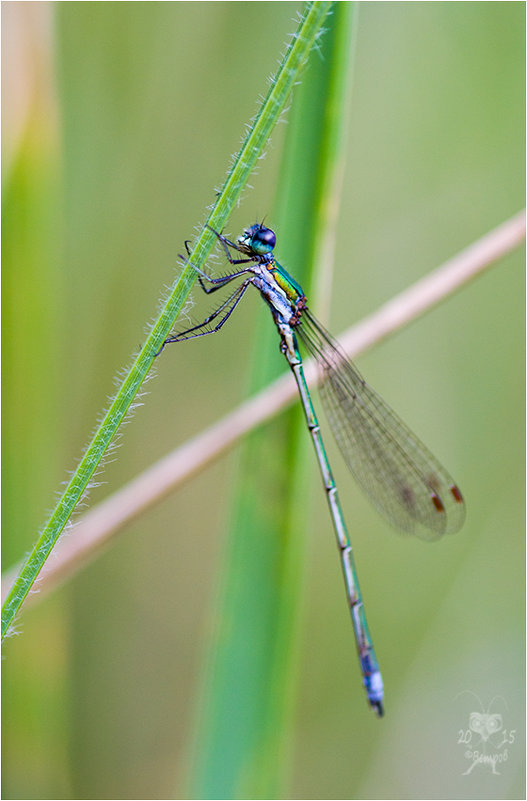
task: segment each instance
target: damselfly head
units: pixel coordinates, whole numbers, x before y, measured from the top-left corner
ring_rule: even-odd
[[[276,237],[274,232],[270,229],[258,223],[253,225],[249,228],[244,230],[238,239],[238,244],[243,248],[245,248],[259,255],[265,255],[271,252],[274,248],[276,244]]]

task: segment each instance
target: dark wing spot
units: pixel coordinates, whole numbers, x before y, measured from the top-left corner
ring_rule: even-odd
[[[415,506],[415,494],[411,487],[406,485],[401,487],[400,494],[401,500],[403,504],[407,509],[412,510]]]
[[[463,497],[460,490],[459,489],[456,485],[452,485],[451,487],[450,485],[450,491],[454,498],[457,503],[463,503]]]
[[[442,513],[446,512],[443,504],[440,498],[436,493],[432,493],[431,498],[432,501],[435,507],[438,512]]]

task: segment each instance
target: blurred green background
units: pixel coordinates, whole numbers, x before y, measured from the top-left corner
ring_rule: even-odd
[[[5,569],[27,553],[113,390],[113,377],[131,361],[165,286],[171,284],[182,243],[202,220],[278,59],[301,3],[69,3],[3,4],[3,561]],[[378,722],[367,710],[358,674],[331,526],[314,472],[306,496],[313,496],[312,528],[306,532],[309,568],[302,612],[302,647],[288,798],[516,798],[524,796],[524,258],[517,251],[472,285],[359,361],[360,370],[454,473],[467,499],[468,520],[461,534],[433,545],[395,536],[368,507],[331,446],[346,511],[353,512],[353,541],[386,687],[387,717]],[[233,451],[131,526],[117,543],[72,582],[19,617],[17,636],[5,646],[3,798],[183,798],[194,737],[196,706],[228,520],[229,487],[238,455]],[[362,3],[360,9],[347,160],[338,238],[330,329],[339,332],[521,208],[524,201],[524,5],[520,3]],[[95,504],[159,457],[217,419],[243,399],[253,316],[269,314],[257,297],[247,297],[222,334],[170,350],[145,394],[89,499]],[[469,776],[461,738],[472,711],[486,711],[489,706],[516,735],[498,775],[479,765]],[[267,155],[228,228],[230,234],[272,212],[285,126],[279,126]]]

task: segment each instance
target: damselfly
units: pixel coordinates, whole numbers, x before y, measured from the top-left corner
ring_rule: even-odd
[[[166,339],[162,346],[219,331],[230,316],[251,284],[257,288],[268,305],[281,338],[280,347],[295,377],[307,424],[315,449],[337,539],[363,680],[370,705],[380,717],[383,713],[383,682],[367,624],[351,545],[334,480],[305,378],[297,339],[313,355],[322,371],[321,395],[332,429],[345,461],[358,482],[375,506],[396,528],[429,539],[457,531],[464,521],[465,509],[461,492],[448,473],[421,442],[365,381],[334,340],[309,310],[302,288],[275,259],[273,252],[276,242],[275,232],[260,224],[249,226],[235,243],[213,230],[232,266],[245,265],[227,275],[215,279],[197,268],[200,284],[206,293],[213,293],[238,278],[243,278],[226,300],[201,323]],[[232,258],[231,251],[241,253],[244,258]]]

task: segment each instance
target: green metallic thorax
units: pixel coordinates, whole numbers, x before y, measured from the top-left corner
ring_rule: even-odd
[[[267,264],[266,266],[278,285],[285,293],[288,299],[295,303],[301,298],[305,297],[302,288],[277,261],[274,259]]]

